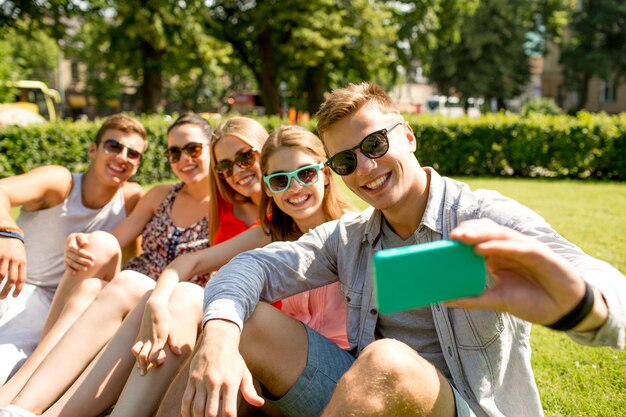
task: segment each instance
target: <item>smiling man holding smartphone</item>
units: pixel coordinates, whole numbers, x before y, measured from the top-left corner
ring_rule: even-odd
[[[71,233],[111,229],[129,214],[143,194],[142,186],[127,181],[137,170],[147,145],[147,133],[140,121],[125,115],[114,115],[105,120],[89,148],[90,166],[85,174],[73,174],[66,168],[58,165],[42,166],[20,175],[0,179],[0,385],[4,384],[36,346],[47,316],[49,325],[65,306],[54,305],[52,301],[65,269],[63,255],[66,237]],[[21,207],[20,215],[15,222],[10,213],[12,207]],[[57,293],[70,294],[70,286],[64,286]],[[77,278],[72,284],[77,286],[81,281]]]
[[[374,208],[321,225],[294,242],[276,242],[264,248],[241,254],[221,269],[205,288],[204,330],[192,360],[181,409],[183,416],[235,415],[238,390],[251,405],[260,406],[264,401],[252,386],[252,375],[261,383],[263,394],[287,416],[543,416],[543,412],[530,361],[530,321],[567,332],[580,343],[624,348],[624,324],[626,320],[626,278],[613,267],[590,256],[560,236],[538,214],[516,202],[493,191],[471,191],[467,185],[439,175],[434,169],[422,167],[415,157],[417,139],[382,88],[366,83],[332,91],[318,113],[318,132],[326,148],[329,166],[353,192]],[[487,290],[474,297],[392,312],[379,312],[374,299],[372,280],[372,256],[379,250],[444,240],[459,240],[484,257],[488,275]],[[258,300],[269,302],[339,280],[347,307],[347,327],[350,350],[343,350],[312,330]],[[413,273],[429,273],[417,263]],[[451,282],[432,282],[436,286],[455,285]]]

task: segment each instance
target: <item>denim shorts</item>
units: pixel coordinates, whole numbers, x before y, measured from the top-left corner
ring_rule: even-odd
[[[278,407],[286,417],[315,417],[320,416],[330,399],[337,383],[344,373],[348,370],[355,360],[355,357],[318,333],[306,326],[308,340],[308,352],[307,363],[303,372],[294,385],[281,399],[269,400]],[[457,417],[476,417],[466,401],[453,386],[452,387],[455,399]]]

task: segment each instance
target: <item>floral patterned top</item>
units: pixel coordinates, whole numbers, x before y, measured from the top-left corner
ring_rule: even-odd
[[[181,228],[174,225],[171,218],[171,209],[178,193],[183,187],[184,183],[178,183],[172,187],[169,193],[157,209],[155,214],[147,224],[142,234],[142,247],[143,253],[131,259],[123,268],[142,273],[156,280],[166,266],[181,254],[194,252],[209,247],[208,224],[207,216],[203,218],[188,228]],[[210,274],[192,277],[189,282],[204,286],[208,280]]]

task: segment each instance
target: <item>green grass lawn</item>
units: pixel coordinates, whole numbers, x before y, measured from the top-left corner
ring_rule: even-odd
[[[537,179],[483,178],[455,178],[469,184],[472,189],[483,188],[496,190],[522,203],[538,212],[561,234],[591,255],[606,260],[626,274],[626,183],[599,183],[580,181],[557,181]],[[593,348],[577,345],[564,335],[535,325],[532,331],[533,367],[547,417],[623,417],[626,412],[626,353],[609,348]],[[344,193],[357,207],[365,208],[365,204],[344,188]]]

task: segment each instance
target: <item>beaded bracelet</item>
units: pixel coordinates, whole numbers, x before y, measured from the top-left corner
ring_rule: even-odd
[[[8,230],[0,230],[0,238],[10,238],[17,239],[24,243],[24,236],[21,234],[17,232]]]
[[[545,326],[551,329],[559,331],[567,331],[576,327],[588,316],[592,309],[594,304],[594,295],[592,287],[585,281],[585,294],[579,303],[568,313],[563,316],[563,317],[552,324]]]

